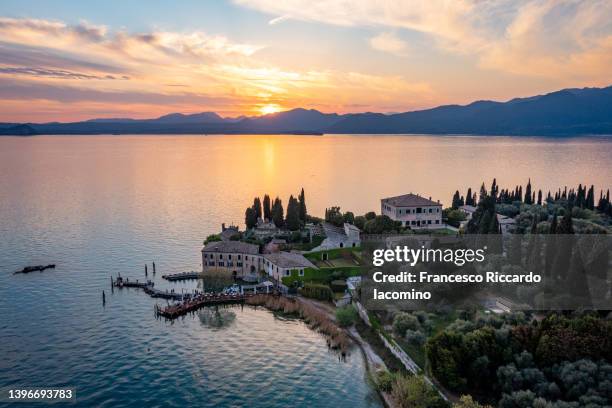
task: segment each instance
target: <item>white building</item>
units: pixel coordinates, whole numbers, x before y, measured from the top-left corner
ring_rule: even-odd
[[[288,252],[277,252],[279,253],[265,254],[263,256],[263,263],[264,271],[278,282],[282,282],[283,277],[291,276],[291,271],[297,271],[299,276],[304,276],[304,272],[305,268],[316,268],[316,266],[301,254]]]
[[[393,220],[401,222],[403,226],[413,229],[424,229],[443,228],[442,219],[442,204],[438,201],[434,201],[411,193],[399,196],[381,199],[381,214],[387,216]]]
[[[259,271],[263,269],[261,256],[259,254],[259,246],[238,241],[218,241],[207,244],[202,250],[202,268],[203,274],[214,275],[221,275],[234,278],[240,278],[246,281],[257,281]]]
[[[511,233],[514,229],[516,225],[516,221],[512,218],[498,213],[496,213],[497,219],[501,229],[502,234],[506,234]],[[460,210],[466,215],[466,220],[461,222],[461,228],[464,228],[465,226],[473,216],[475,212],[477,207],[468,205],[460,206]]]
[[[326,237],[320,245],[312,250],[313,252],[338,248],[359,247],[361,243],[360,238],[360,229],[350,223],[344,223],[342,227],[338,227],[327,222],[322,222],[322,228]]]

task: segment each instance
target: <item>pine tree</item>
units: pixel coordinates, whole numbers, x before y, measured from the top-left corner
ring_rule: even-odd
[[[268,194],[267,193],[264,197],[263,202],[263,215],[264,219],[270,221],[271,219],[271,203],[270,198]]]
[[[299,217],[302,223],[305,223],[307,219],[307,209],[305,200],[305,196],[304,189],[302,188],[298,198],[299,202]]]

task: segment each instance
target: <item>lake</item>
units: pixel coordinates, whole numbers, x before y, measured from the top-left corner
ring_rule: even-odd
[[[279,318],[266,310],[236,307],[209,311],[170,323],[154,319],[153,307],[157,301],[135,290],[108,292],[111,274],[144,279],[144,263],[157,262],[156,283],[161,287],[191,290],[196,283],[174,284],[162,282],[160,274],[201,269],[200,249],[205,236],[219,231],[222,223],[244,225],[244,212],[254,196],[279,195],[284,201],[304,187],[309,213],[322,216],[326,207],[336,205],[359,214],[380,208],[380,198],[412,192],[449,204],[454,190],[478,189],[483,180],[489,186],[494,176],[502,188],[525,184],[530,177],[536,191],[588,183],[606,189],[612,186],[612,138],[563,138],[351,135],[317,136],[86,136],[0,137],[0,315],[0,387],[12,385],[71,385],[77,387],[77,406],[188,406],[316,406],[357,407],[380,406],[365,378],[363,361],[357,349],[344,362],[326,348],[325,339],[296,320]],[[56,263],[58,269],[24,275],[11,275],[26,265]],[[101,290],[107,291],[107,306],[102,307]]]

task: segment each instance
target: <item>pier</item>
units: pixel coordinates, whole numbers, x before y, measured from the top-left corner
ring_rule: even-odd
[[[170,281],[175,281],[186,280],[197,279],[201,277],[201,274],[198,272],[192,271],[190,272],[183,272],[179,273],[162,275],[162,278],[167,280]]]
[[[171,320],[187,314],[205,306],[209,306],[225,304],[231,304],[244,303],[246,299],[255,295],[251,294],[215,294],[205,293],[203,294],[199,294],[186,300],[179,304],[163,307],[155,306],[155,311],[157,315]]]
[[[124,279],[120,276],[113,281],[111,277],[111,283],[113,287],[122,288],[137,288],[142,289],[145,293],[154,298],[161,298],[165,299],[178,300],[180,301],[193,298],[194,297],[200,295],[200,293],[179,293],[172,290],[165,290],[165,291],[154,288],[154,282],[148,280],[144,282],[137,281],[130,281],[129,278]]]

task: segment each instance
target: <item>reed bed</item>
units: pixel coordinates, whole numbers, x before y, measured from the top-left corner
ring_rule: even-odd
[[[328,314],[309,304],[302,302],[298,299],[292,299],[281,296],[277,296],[261,294],[247,298],[246,303],[253,306],[261,306],[273,311],[281,312],[285,314],[299,317],[312,329],[324,334],[327,338],[328,346],[333,349],[338,350],[344,355],[348,353],[351,343],[350,339],[344,330],[337,326],[334,320],[329,317]]]

